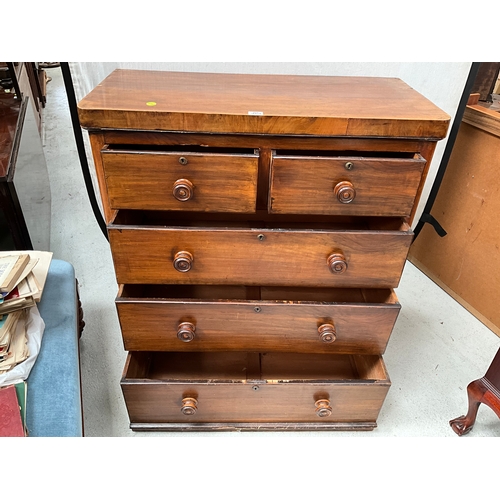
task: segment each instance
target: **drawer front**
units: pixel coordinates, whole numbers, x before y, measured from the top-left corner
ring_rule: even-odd
[[[332,368],[328,370],[317,369],[318,375],[327,376],[332,375],[331,379],[315,380],[307,368],[304,373],[299,359],[305,355],[281,355],[277,366],[267,371],[268,375],[278,377],[287,373],[280,371],[279,364],[285,363],[297,366],[297,375],[311,378],[307,380],[290,381],[282,378],[264,379],[200,380],[198,373],[187,372],[183,375],[192,377],[192,381],[174,380],[157,378],[141,379],[129,376],[127,366],[121,384],[131,423],[181,423],[187,426],[197,423],[233,423],[237,422],[262,423],[268,422],[283,423],[337,423],[375,422],[390,386],[390,382],[382,358],[375,356],[354,357],[340,356],[331,359]],[[369,379],[370,374],[361,374],[356,370],[354,358],[361,358],[360,363],[368,363],[372,372],[376,372],[376,378]],[[307,362],[321,365],[327,362],[312,358]],[[127,363],[130,367],[131,358],[141,353],[129,353]],[[264,358],[262,372],[263,376],[266,371]],[[178,356],[182,354],[168,353]]]
[[[312,422],[320,424],[328,422],[375,422],[388,391],[388,387],[372,384],[349,384],[339,383],[274,385],[225,384],[202,385],[194,384],[121,384],[131,423],[185,423],[186,425],[203,422],[290,422]],[[316,413],[316,401],[327,398],[332,409],[331,416],[319,417]],[[197,412],[193,415],[183,415],[181,411],[185,397],[196,399]]]
[[[309,296],[298,291],[294,300],[284,300],[287,296],[286,292],[266,294],[266,289],[262,289],[261,296],[283,297],[283,300],[251,300],[168,299],[138,298],[118,296],[116,303],[125,349],[129,351],[213,351],[220,350],[302,352],[310,353],[383,354],[400,309],[396,296],[391,290],[379,291],[381,302],[365,303],[349,303],[349,292],[357,292],[362,296],[362,290],[345,290],[345,304],[338,292],[339,302],[328,302],[328,294],[311,291]],[[314,297],[318,302],[311,302]]]
[[[349,215],[366,216],[409,216],[414,202],[423,169],[426,162],[422,157],[407,159],[342,157],[337,158],[274,156],[272,163],[269,208],[270,213]]]
[[[169,210],[219,212],[232,212],[251,213],[255,211],[257,184],[258,154],[228,154],[176,152],[119,152],[112,150],[102,150],[102,157],[104,172],[111,209]]]
[[[117,279],[118,283],[219,284],[267,285],[282,286],[369,287],[397,288],[412,237],[411,230],[391,231],[345,231],[209,229],[147,228],[120,226],[111,226],[108,230]]]

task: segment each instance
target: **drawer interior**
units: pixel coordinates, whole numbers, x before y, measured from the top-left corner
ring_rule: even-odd
[[[274,152],[273,156],[314,157],[341,158],[345,157],[362,159],[371,158],[411,159],[419,157],[418,154],[411,152],[369,151],[349,150],[338,151],[330,150],[305,150],[279,149]]]
[[[157,144],[135,143],[124,144],[117,143],[107,145],[102,149],[102,153],[142,152],[163,153],[174,153],[178,152],[183,153],[228,154],[251,155],[258,154],[260,148],[258,143],[253,147],[223,147],[203,146],[199,144],[165,144],[161,145]],[[412,159],[418,157],[418,154],[412,151],[375,151],[321,149],[278,149],[273,151],[273,156],[292,156],[340,158],[346,157],[355,158],[389,158]]]
[[[262,382],[270,384],[283,383],[319,382],[324,381],[347,382],[358,381],[367,382],[388,381],[388,377],[382,358],[376,355],[346,355],[324,354],[282,353],[212,352],[129,352],[123,380],[133,379],[185,383],[209,383],[220,382],[243,383]]]
[[[243,300],[248,301],[255,300],[281,302],[293,302],[302,303],[306,302],[370,304],[399,304],[396,295],[392,289],[327,288],[291,287],[270,287],[202,285],[137,285],[127,284],[120,287],[118,299],[129,299],[150,301],[151,300],[179,299],[187,301],[212,301]]]
[[[399,231],[408,232],[410,229],[407,223],[399,217],[361,217],[339,216],[312,216],[292,217],[288,215],[270,214],[264,211],[258,211],[254,214],[224,214],[179,212],[127,210],[119,210],[111,224],[112,227],[125,226],[191,228],[238,229],[302,230],[307,231],[357,230],[362,231]]]
[[[114,144],[105,146],[101,151],[103,154],[112,153],[119,153],[132,152],[145,153],[149,152],[156,153],[177,153],[175,152],[186,153],[190,152],[194,153],[217,154],[223,154],[254,155],[259,153],[253,148],[238,148],[216,147],[207,147],[199,145],[165,145],[143,144]]]

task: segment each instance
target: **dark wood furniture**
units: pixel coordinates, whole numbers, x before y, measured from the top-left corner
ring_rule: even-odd
[[[479,407],[481,403],[485,404],[491,408],[500,419],[500,349],[499,349],[485,375],[485,376],[470,383],[467,388],[468,400],[468,411],[466,415],[463,415],[450,421],[451,428],[460,436],[464,435],[471,431],[474,425]]]
[[[0,92],[0,250],[48,250],[50,241],[51,195],[47,167],[37,123],[33,108],[27,96],[20,99],[12,93]]]
[[[492,102],[492,94],[496,85],[500,70],[500,62],[481,62],[479,68],[478,73],[470,93],[479,93],[480,95],[479,100],[488,102]]]
[[[0,93],[3,87],[8,90],[12,97],[16,96],[17,99],[28,98],[33,111],[39,133],[41,134],[42,130],[42,115],[46,102],[46,74],[44,70],[39,67],[38,63],[32,62],[0,62]]]
[[[81,125],[89,130],[119,290],[116,303],[125,347],[129,352],[121,384],[133,430],[222,430],[373,429],[391,382],[382,358],[400,308],[395,292],[412,238],[410,226],[436,142],[446,134],[450,117],[398,79],[145,72],[117,70],[78,104]]]

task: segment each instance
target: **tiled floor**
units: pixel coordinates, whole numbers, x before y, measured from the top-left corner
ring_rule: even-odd
[[[271,439],[278,443],[291,439],[295,442],[306,439],[316,442],[318,437],[331,439],[356,436],[364,438],[426,436],[465,440],[481,436],[500,436],[500,421],[489,408],[481,406],[474,430],[466,437],[458,438],[447,424],[449,420],[467,411],[466,387],[469,382],[483,376],[500,344],[500,339],[477,320],[411,264],[407,262],[397,294],[403,307],[384,358],[393,384],[378,419],[378,428],[369,433],[298,433],[294,435],[275,433],[232,433],[223,437],[219,433],[206,436],[213,445],[225,439],[256,443]],[[86,436],[141,436],[178,438],[168,433],[135,433],[129,430],[127,414],[119,384],[125,357],[114,302],[117,290],[109,247],[94,218],[85,188],[75,143],[60,68],[47,70],[52,79],[48,84],[47,106],[44,112],[44,145],[52,192],[52,223],[51,248],[55,257],[71,262],[76,270],[86,325],[81,342],[81,357],[85,430]],[[181,437],[189,441],[197,438],[192,433]]]

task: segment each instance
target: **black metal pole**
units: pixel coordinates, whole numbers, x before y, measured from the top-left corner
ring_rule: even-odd
[[[109,241],[105,222],[98,203],[93,186],[84,144],[83,136],[78,116],[77,103],[71,74],[68,61],[60,63],[67,95],[70,112],[73,128],[76,143],[85,184],[94,215],[99,226],[105,238]]]
[[[413,241],[420,233],[424,224],[429,223],[433,226],[438,234],[442,237],[447,234],[436,219],[431,215],[431,211],[440,187],[453,149],[463,116],[470,94],[472,88],[478,72],[480,64],[479,62],[473,62],[469,73],[453,124],[450,133],[436,177],[422,214],[415,228]]]

